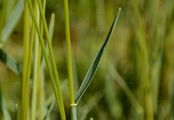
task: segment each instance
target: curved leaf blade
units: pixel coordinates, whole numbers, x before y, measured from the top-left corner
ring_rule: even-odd
[[[96,72],[100,61],[103,54],[105,48],[107,44],[110,39],[112,34],[115,27],[118,22],[119,16],[120,16],[121,8],[119,8],[118,12],[114,19],[108,34],[104,42],[98,52],[89,68],[81,85],[77,94],[75,98],[75,103],[78,104],[78,102],[79,102],[81,98],[84,94],[87,89],[92,81],[93,78]]]

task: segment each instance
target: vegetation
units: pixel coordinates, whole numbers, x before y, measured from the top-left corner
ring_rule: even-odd
[[[60,1],[52,0],[2,0],[0,3],[0,13],[1,17],[0,22],[0,120],[53,120],[57,119],[68,120],[84,120],[88,119],[101,120],[120,120],[124,119],[139,120],[170,120],[174,119],[174,56],[172,53],[174,46],[174,24],[173,20],[174,8],[174,1],[170,0],[165,1],[159,0],[134,0],[128,1],[122,0],[77,0],[64,0]]]

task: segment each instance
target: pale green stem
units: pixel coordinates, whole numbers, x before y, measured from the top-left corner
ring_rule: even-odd
[[[28,99],[29,93],[29,79],[27,77],[27,71],[28,67],[27,69],[28,59],[29,47],[28,43],[29,39],[29,23],[28,25],[29,19],[28,21],[29,17],[29,14],[27,4],[25,4],[24,17],[24,25],[25,23],[24,28],[24,50],[23,65],[23,71],[22,86],[22,93],[21,108],[21,113],[20,111],[21,118],[19,119],[23,120],[26,119],[24,120],[28,120],[29,106],[28,102],[29,98]]]
[[[70,30],[70,26],[69,17],[69,13],[68,0],[64,0],[64,4],[65,20],[65,32],[66,38],[67,54],[67,59],[68,69],[68,73],[70,88],[70,100],[71,98],[70,102],[71,100],[72,118],[73,120],[77,120],[77,115],[75,102],[74,97],[74,88],[73,77],[73,73],[72,58],[72,50],[71,45]]]
[[[37,97],[38,91],[39,84],[38,84],[40,80],[39,77],[40,79],[39,75],[40,77],[40,69],[41,53],[39,44],[38,35],[36,31],[35,36],[35,47],[34,52],[35,50],[34,59],[34,67],[33,76],[34,74],[33,83],[32,97],[31,110],[31,120],[35,120],[36,118],[36,111],[37,103],[38,95]],[[40,21],[39,9],[37,4],[35,4],[35,14],[37,21],[38,26]]]

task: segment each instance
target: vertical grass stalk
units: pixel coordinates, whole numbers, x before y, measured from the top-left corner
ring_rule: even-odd
[[[67,58],[68,72],[68,76],[70,88],[70,97],[71,101],[70,99],[72,110],[72,118],[73,120],[77,120],[77,116],[76,107],[74,96],[74,88],[73,77],[73,73],[72,58],[72,50],[71,45],[70,30],[70,26],[69,17],[69,13],[68,0],[64,0],[64,6],[65,22],[65,32],[66,38],[67,54]]]
[[[27,4],[25,4],[24,13],[24,22],[25,26],[24,31],[24,49],[23,64],[23,71],[22,86],[22,93],[21,108],[21,114],[20,112],[21,117],[20,120],[26,119],[27,120],[28,116],[27,114],[28,114],[29,105],[28,104],[28,96],[27,98],[28,94],[28,80],[26,78],[27,61],[28,45],[28,39],[29,27],[28,20],[29,16],[28,13],[29,15]]]
[[[45,103],[45,94],[44,83],[45,79],[44,78],[44,74],[45,64],[42,63],[45,63],[44,59],[42,59],[41,64],[40,70],[41,68],[40,72],[40,76],[39,87],[38,85],[39,89],[38,91],[39,93],[39,98],[38,103],[39,101],[38,108],[38,120],[43,120],[44,118],[44,112],[46,108]],[[40,21],[41,22],[40,27],[41,32],[41,36],[43,36],[43,30],[44,32],[43,27],[43,23],[44,22]],[[47,0],[43,0],[43,9],[45,15],[46,1]],[[40,47],[41,49],[41,44]]]
[[[36,95],[39,95],[40,94],[38,90],[39,90],[39,84],[41,80],[40,68],[41,60],[41,50],[38,38],[38,35],[36,31],[35,32],[35,39],[34,43],[35,41],[34,52],[34,65],[33,76],[34,74],[33,78],[32,93],[31,110],[31,120],[35,120],[36,118],[37,105],[39,97]],[[35,16],[37,20],[37,23],[39,26],[40,22],[40,18],[38,5],[37,5],[35,1]]]
[[[31,38],[30,35],[30,30],[31,26],[30,21],[30,16],[28,8],[28,6],[25,2],[24,19],[24,49],[23,63],[23,67],[22,82],[22,90],[21,90],[22,92],[21,107],[20,117],[22,118],[19,119],[24,120],[29,120],[29,105],[30,101],[29,103],[30,97],[29,99],[30,94],[29,91],[30,85],[29,87],[31,65],[31,60],[33,44],[33,34],[34,30],[32,28],[31,33]]]

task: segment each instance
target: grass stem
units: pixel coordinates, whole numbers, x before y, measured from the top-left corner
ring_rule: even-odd
[[[74,95],[74,87],[73,72],[72,57],[72,51],[71,44],[70,29],[69,13],[68,0],[64,0],[64,6],[65,22],[65,31],[66,39],[67,53],[67,57],[68,73],[68,77],[70,88],[70,98],[72,113],[72,118],[73,120],[77,120],[76,104],[74,107],[75,102]]]

